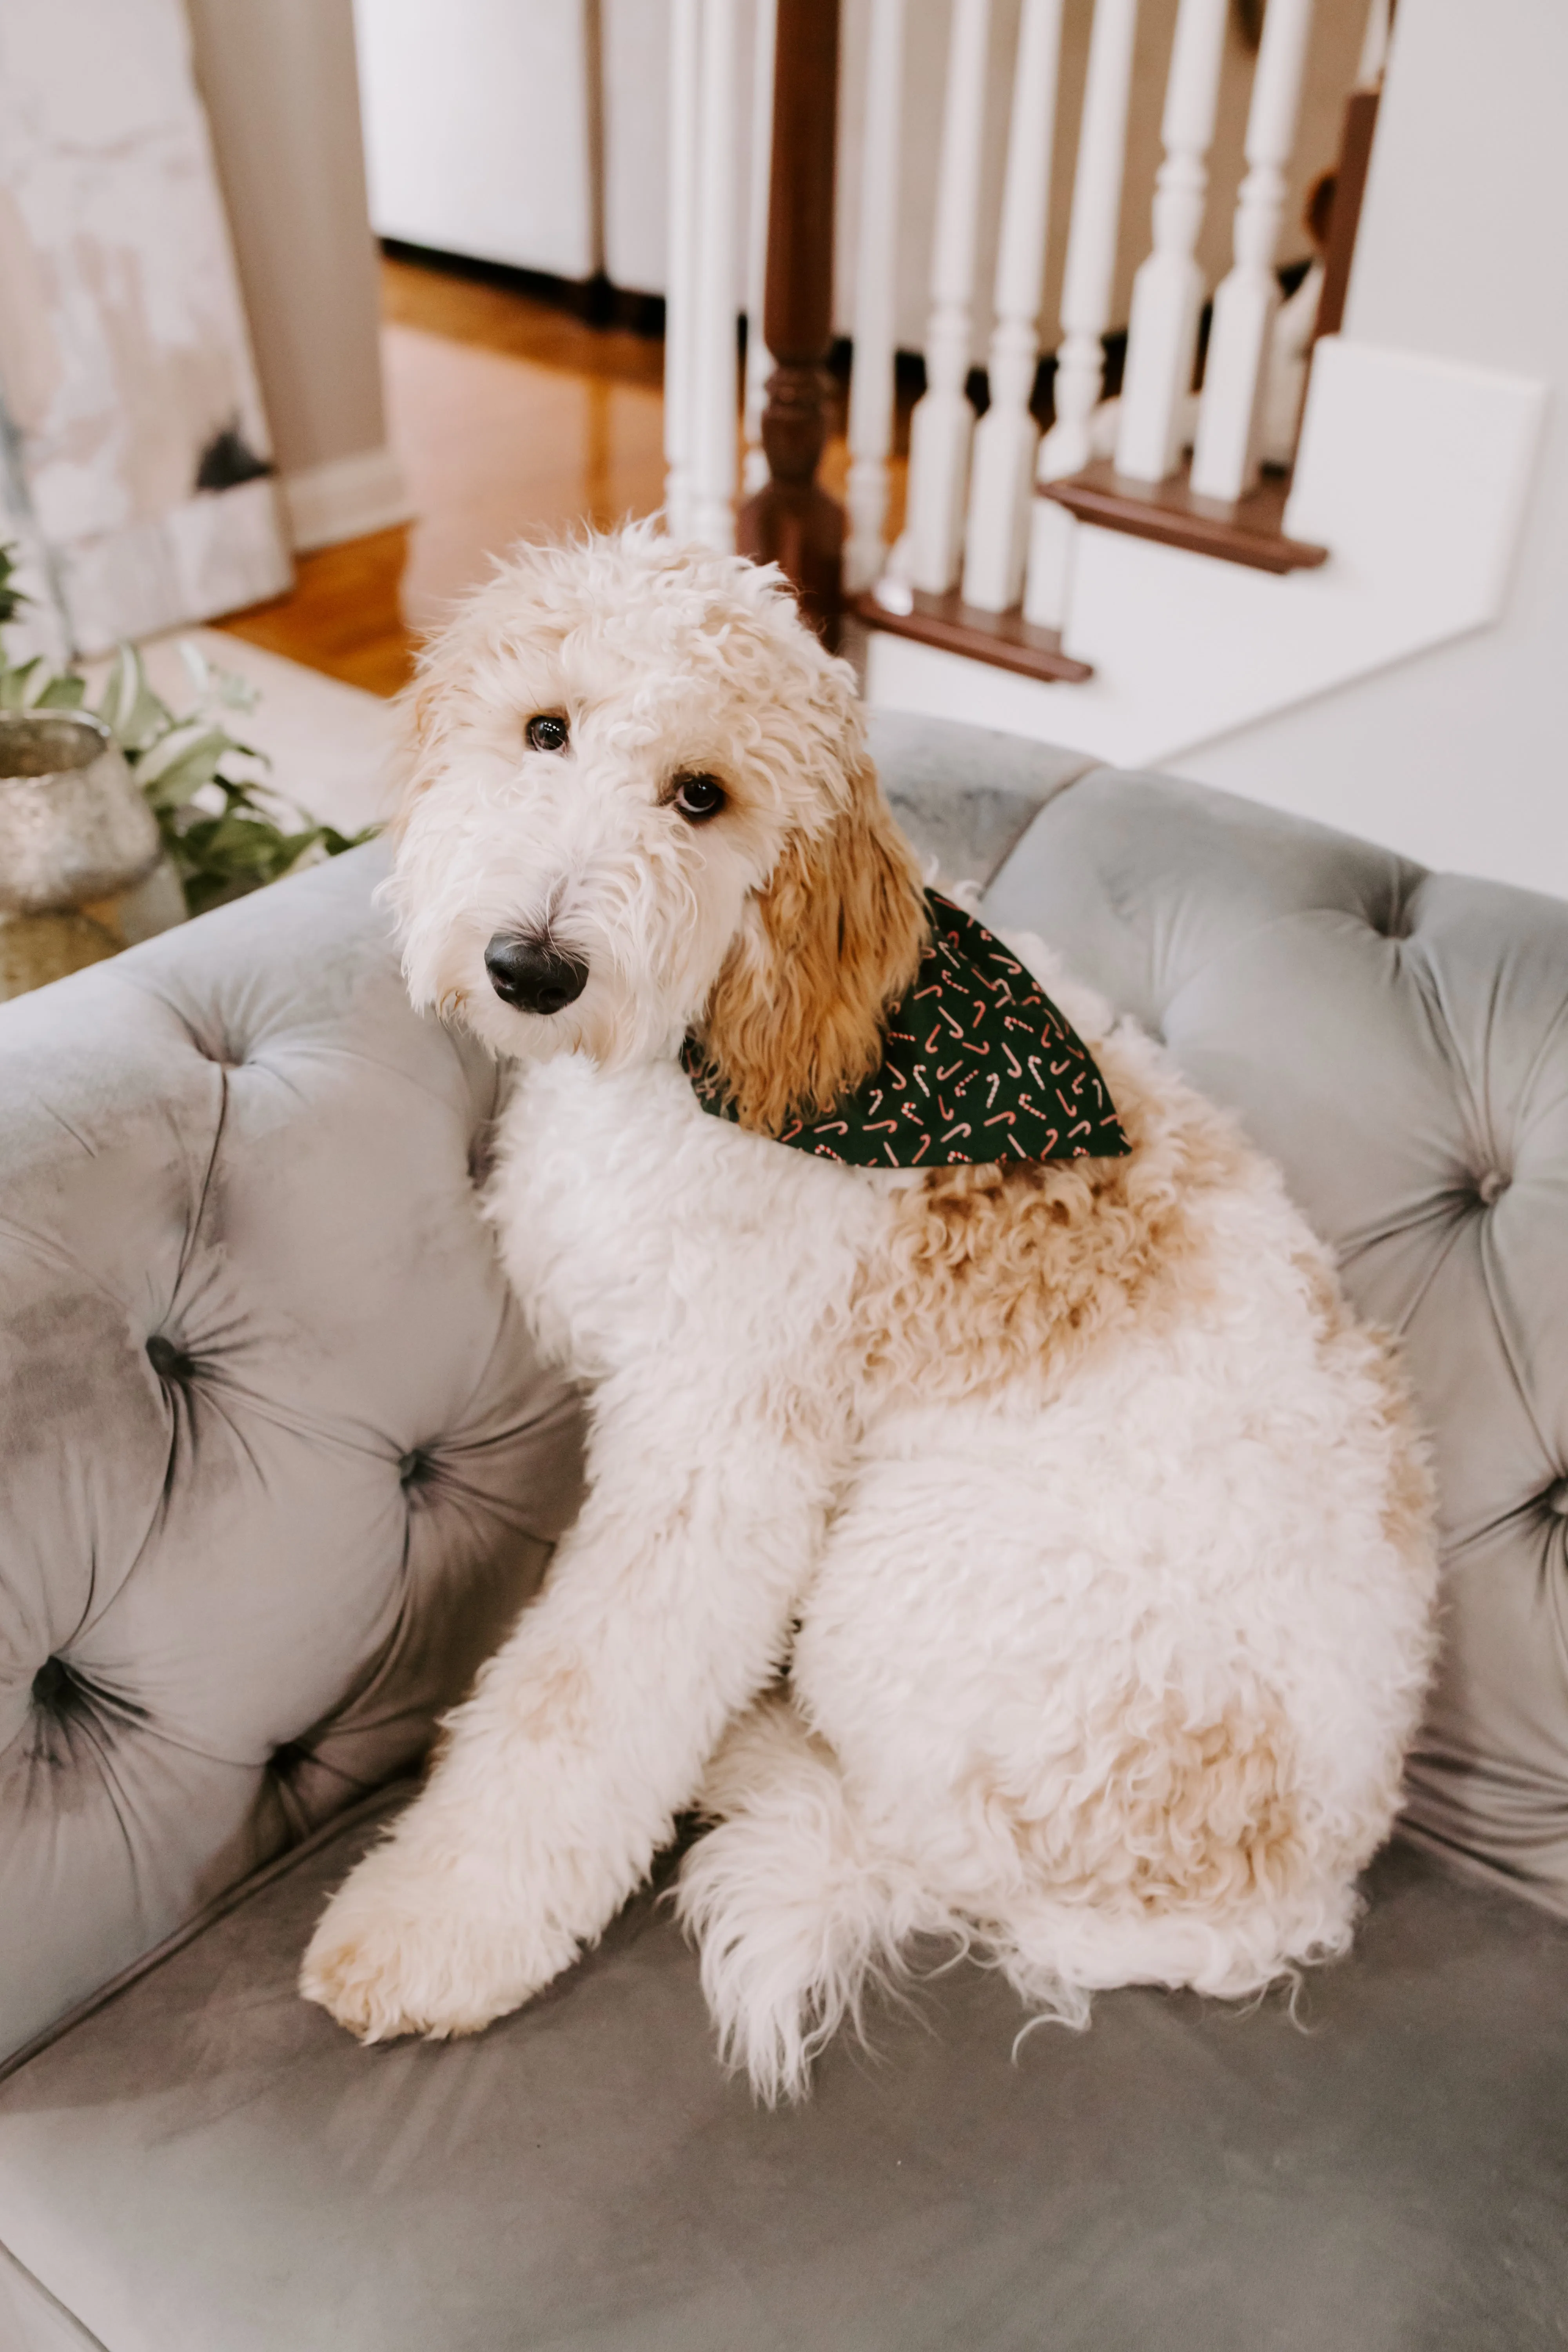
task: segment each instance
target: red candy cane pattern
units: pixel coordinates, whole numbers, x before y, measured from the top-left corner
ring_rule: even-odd
[[[1122,1156],[1129,1147],[1103,1077],[1081,1040],[1023,964],[974,918],[934,892],[927,892],[932,930],[912,988],[888,1018],[883,1062],[829,1117],[790,1124],[776,1140],[847,1164],[901,1167],[986,1163],[1004,1158],[1035,1160]],[[720,1078],[705,1063],[696,1040],[688,1039],[682,1059],[700,1103],[716,1117],[736,1117]]]

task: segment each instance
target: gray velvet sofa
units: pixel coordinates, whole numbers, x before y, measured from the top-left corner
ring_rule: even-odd
[[[883,721],[878,749],[908,824],[953,873],[990,874],[990,919],[1034,927],[1150,1026],[1280,1161],[1363,1307],[1402,1332],[1438,1454],[1447,1569],[1446,1662],[1410,1776],[1408,1832],[1373,1864],[1355,1954],[1244,2013],[1147,1990],[1102,1998],[1088,2034],[1018,2031],[1013,1997],[977,1968],[933,1972],[910,2010],[878,2015],[873,2055],[835,2048],[804,2110],[764,2114],[715,2065],[691,1958],[650,1891],[544,1999],[471,2042],[360,2050],[293,1991],[298,1958],[321,1900],[407,1792],[435,1718],[538,1580],[577,1494],[575,1402],[535,1365],[473,1209],[497,1081],[479,1055],[406,1010],[373,891],[384,854],[363,851],[0,1011],[0,2336],[2,2352],[1531,2352],[1568,2334],[1568,905],[1422,871],[1378,849],[1207,793],[963,730]]]

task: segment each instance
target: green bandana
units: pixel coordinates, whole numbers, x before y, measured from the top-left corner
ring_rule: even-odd
[[[826,1117],[790,1125],[776,1140],[849,1165],[901,1167],[1121,1156],[1130,1150],[1100,1071],[1079,1038],[1021,963],[973,918],[935,893],[927,892],[933,929],[912,987],[889,1015],[884,1058],[876,1070]],[[688,1038],[681,1060],[705,1110],[734,1120],[736,1114],[719,1077],[705,1066],[697,1041]]]

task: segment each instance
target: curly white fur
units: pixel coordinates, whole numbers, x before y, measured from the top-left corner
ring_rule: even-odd
[[[803,630],[773,574],[665,542],[646,528],[567,548],[520,551],[432,651],[419,689],[419,744],[395,879],[414,1001],[453,1013],[519,1067],[488,1206],[507,1270],[544,1347],[592,1390],[590,1495],[542,1593],[457,1712],[426,1790],[331,1901],[306,1957],[302,1988],[363,2036],[469,2032],[529,1998],[598,1936],[692,1804],[714,1823],[686,1860],[679,1895],[723,2048],[768,2099],[804,2090],[814,2054],[923,1930],[993,1953],[1036,2011],[1081,2024],[1093,1989],[1142,1979],[1236,1996],[1349,1940],[1358,1871],[1388,1831],[1430,1661],[1434,1571],[1426,1477],[1383,1349],[1344,1314],[1329,1265],[1274,1174],[1139,1035],[1019,944],[1098,1051],[1137,1145],[1127,1172],[1006,1192],[839,1168],[703,1112],[674,1056],[747,956],[753,1010],[799,978],[768,929],[785,863],[833,837],[850,864],[881,843],[885,921],[895,921],[901,869],[865,765],[851,682]],[[583,997],[549,1018],[503,1005],[487,981],[484,944],[500,928],[548,935],[588,963]],[[724,813],[697,828],[671,803],[671,780],[697,769],[724,781]],[[535,711],[565,717],[566,751],[531,751],[522,730]]]

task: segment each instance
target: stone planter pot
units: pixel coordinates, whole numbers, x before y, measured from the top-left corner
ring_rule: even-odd
[[[151,871],[161,855],[157,824],[109,730],[100,720],[75,710],[0,711],[0,914],[28,915],[69,910],[127,888]]]
[[[110,731],[100,721],[82,712],[46,710],[0,712],[0,1001],[17,995],[118,952],[125,940],[79,909],[132,887],[158,867],[161,851],[157,824]]]

